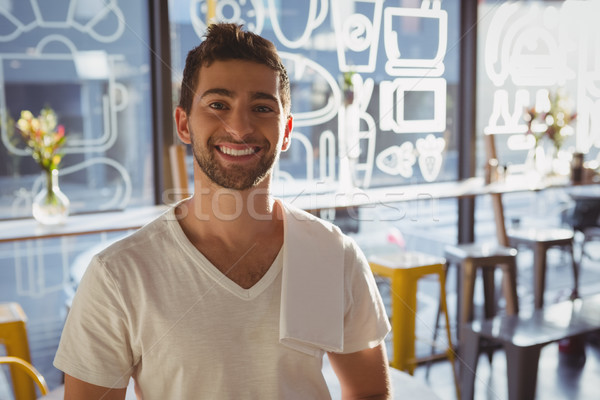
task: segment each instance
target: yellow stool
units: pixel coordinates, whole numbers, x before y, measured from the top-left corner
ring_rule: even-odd
[[[26,327],[26,316],[19,304],[15,303],[0,303],[0,344],[5,345],[7,356],[17,357],[29,363],[31,363]],[[11,365],[11,373],[15,398],[20,400],[37,399],[34,383],[26,372],[14,365]]]
[[[416,252],[398,252],[389,254],[373,256],[369,260],[372,273],[391,279],[391,301],[392,313],[391,320],[393,339],[393,356],[389,363],[392,367],[405,371],[412,375],[419,361],[415,356],[417,296],[417,288],[418,280],[428,275],[434,274],[438,276],[440,287],[440,307],[445,316],[448,345],[446,355],[452,366],[457,393],[459,391],[454,359],[454,352],[451,339],[451,335],[446,301],[445,280],[445,269],[446,259]]]

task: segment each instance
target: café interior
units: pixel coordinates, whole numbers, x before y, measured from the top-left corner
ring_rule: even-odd
[[[395,397],[444,400],[465,399],[596,399],[600,368],[600,32],[600,2],[593,0],[333,0],[109,0],[4,1],[0,1],[0,364],[0,399],[62,398],[63,374],[52,365],[70,302],[92,256],[152,220],[176,202],[192,194],[193,154],[177,137],[173,121],[186,53],[201,42],[207,25],[214,21],[236,22],[274,42],[290,75],[294,128],[290,150],[282,154],[272,174],[274,195],[336,225],[357,242],[370,264],[393,328],[386,340]],[[35,137],[26,135],[32,117],[43,123],[59,158],[36,157]],[[325,357],[323,370],[333,398],[340,398],[339,387]],[[53,192],[54,204],[44,203]]]

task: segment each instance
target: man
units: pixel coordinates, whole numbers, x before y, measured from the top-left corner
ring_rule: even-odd
[[[180,102],[174,114],[180,139],[193,147],[195,194],[137,232],[95,256],[81,282],[68,317],[54,364],[65,373],[65,399],[123,399],[130,376],[134,378],[137,395],[146,399],[315,399],[330,398],[321,372],[322,358],[326,351],[341,384],[344,398],[389,398],[390,390],[384,339],[390,328],[367,262],[352,240],[341,234],[338,229],[270,196],[271,172],[280,153],[289,147],[292,128],[289,79],[273,44],[232,24],[211,25],[205,41],[187,55]]]

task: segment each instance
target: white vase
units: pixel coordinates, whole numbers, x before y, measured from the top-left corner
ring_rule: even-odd
[[[42,224],[49,225],[63,224],[66,220],[69,214],[70,202],[68,198],[60,189],[58,181],[58,169],[50,171],[44,171],[45,184],[41,191],[34,197],[32,208],[33,217]]]
[[[557,154],[556,148],[551,140],[542,137],[538,142],[530,151],[527,157],[527,161],[526,162],[530,170],[535,171],[541,178],[553,175],[555,173],[555,169],[554,165]]]

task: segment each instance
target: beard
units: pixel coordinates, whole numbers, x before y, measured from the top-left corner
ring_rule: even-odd
[[[277,152],[270,152],[270,143],[266,141],[261,144],[261,155],[254,155],[260,160],[253,166],[249,166],[231,165],[226,167],[221,165],[215,157],[216,147],[216,138],[210,137],[205,148],[195,141],[193,132],[190,131],[192,149],[195,160],[199,167],[210,180],[217,185],[224,188],[243,191],[254,187],[264,180],[272,170],[278,156]],[[232,143],[237,141],[227,139]]]

